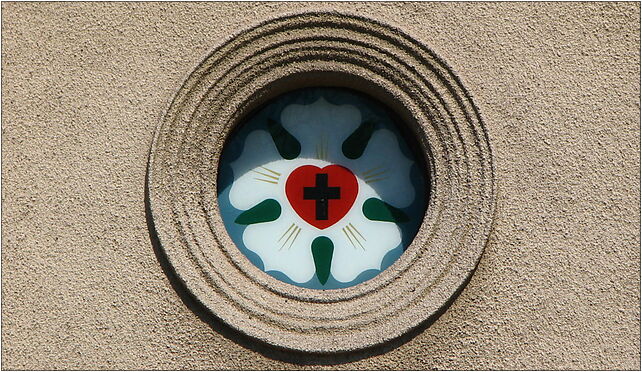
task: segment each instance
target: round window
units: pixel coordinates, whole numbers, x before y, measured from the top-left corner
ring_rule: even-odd
[[[425,213],[428,194],[422,156],[415,154],[416,144],[408,143],[413,137],[403,135],[403,125],[391,110],[363,94],[343,88],[304,88],[278,96],[245,118],[229,137],[221,155],[218,182],[218,200],[222,219],[232,240],[254,265],[279,280],[302,287],[317,289],[332,289],[349,287],[373,278],[397,260],[415,237]]]
[[[309,12],[271,19],[229,37],[198,65],[176,93],[157,130],[150,153],[147,181],[146,211],[157,254],[171,271],[176,288],[189,294],[215,318],[252,338],[283,349],[325,354],[354,351],[391,341],[430,319],[437,318],[474,272],[490,233],[496,204],[492,152],[484,124],[469,92],[443,60],[418,41],[397,28],[359,16],[329,12]]]

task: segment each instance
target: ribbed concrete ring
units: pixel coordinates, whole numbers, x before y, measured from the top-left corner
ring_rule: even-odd
[[[304,13],[273,19],[231,37],[209,55],[187,79],[177,93],[159,127],[151,151],[148,176],[149,200],[154,226],[169,262],[184,285],[211,313],[242,333],[282,348],[311,352],[344,352],[376,345],[400,336],[437,313],[465,283],[476,267],[490,231],[494,207],[494,181],[490,146],[479,113],[459,80],[441,60],[427,48],[398,29],[358,16],[334,13]],[[223,145],[231,129],[249,112],[269,99],[288,91],[307,86],[347,87],[364,92],[388,105],[408,124],[424,151],[431,178],[431,191],[428,209],[416,238],[404,254],[389,268],[371,280],[350,288],[321,291],[292,286],[272,278],[250,263],[234,244],[225,229],[218,208],[216,191],[218,162]]]

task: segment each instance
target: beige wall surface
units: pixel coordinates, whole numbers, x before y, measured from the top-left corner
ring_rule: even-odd
[[[461,369],[640,368],[640,4],[634,3],[186,3],[2,3],[2,367],[10,369],[211,369],[317,368],[370,369]],[[147,156],[154,132],[173,95],[196,65],[227,36],[266,19],[295,11],[330,8],[362,15],[399,27],[441,56],[463,81],[482,113],[493,150],[499,202],[492,232],[478,269],[464,290],[440,318],[395,345],[337,357],[306,356],[277,351],[245,339],[212,320],[174,286],[162,268],[150,238],[144,205]]]

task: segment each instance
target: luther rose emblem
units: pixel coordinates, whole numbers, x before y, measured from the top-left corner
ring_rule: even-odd
[[[415,235],[425,212],[428,192],[423,163],[417,158],[399,128],[400,123],[390,111],[370,98],[349,90],[333,88],[307,88],[288,93],[276,98],[247,118],[231,136],[224,148],[219,169],[219,207],[228,232],[241,251],[257,266],[277,279],[296,285],[316,289],[344,288],[371,279],[398,259]]]

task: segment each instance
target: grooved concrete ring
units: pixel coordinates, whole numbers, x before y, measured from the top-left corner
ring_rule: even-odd
[[[191,293],[214,315],[238,331],[277,347],[317,353],[345,352],[372,346],[400,336],[438,312],[463,286],[476,267],[490,232],[494,208],[494,184],[491,151],[481,118],[469,95],[458,79],[434,53],[398,29],[354,15],[321,12],[297,14],[270,20],[231,37],[207,57],[187,79],[176,95],[156,132],[149,161],[148,180],[149,201],[154,225],[164,252],[177,275]],[[249,262],[234,244],[225,229],[218,209],[216,188],[219,155],[230,130],[249,112],[269,99],[288,91],[307,86],[346,87],[364,92],[388,105],[409,125],[424,151],[431,176],[431,191],[428,209],[416,238],[404,254],[393,265],[373,279],[350,288],[322,291],[292,286],[271,277]]]

